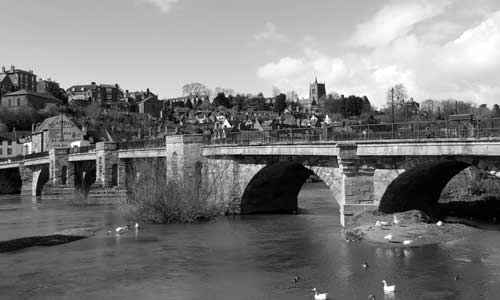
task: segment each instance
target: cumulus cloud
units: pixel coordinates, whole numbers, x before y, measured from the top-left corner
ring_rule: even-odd
[[[277,32],[275,24],[271,22],[266,22],[266,31],[254,34],[254,39],[258,41],[285,41],[287,40],[286,36],[278,32]]]
[[[173,4],[177,3],[180,0],[141,0],[142,2],[147,3],[148,3],[157,7],[163,12],[166,13],[170,12]]]
[[[367,21],[358,25],[352,37],[348,40],[347,44],[353,46],[357,46],[374,47],[386,45],[399,37],[406,35],[413,29],[415,25],[425,20],[436,16],[442,13],[448,4],[448,0],[428,0],[408,1],[394,0],[386,5]]]
[[[302,54],[294,57],[288,56],[277,61],[268,63],[258,69],[257,75],[283,90],[295,90],[302,96],[308,96],[308,85],[317,75],[319,80],[327,82],[327,91],[335,91],[341,94],[367,95],[373,104],[380,105],[385,103],[385,93],[390,86],[402,82],[407,88],[411,96],[420,101],[430,98],[437,99],[454,98],[462,100],[470,100],[491,105],[499,102],[500,96],[500,44],[500,10],[457,33],[457,29],[450,30],[449,37],[429,38],[429,33],[410,31],[370,50],[353,48],[348,54],[332,56],[310,48],[304,48]],[[428,28],[440,29],[432,24]]]

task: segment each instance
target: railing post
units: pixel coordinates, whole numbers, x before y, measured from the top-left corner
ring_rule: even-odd
[[[395,136],[394,129],[394,123],[392,123],[391,126],[391,132],[392,138],[393,140]]]

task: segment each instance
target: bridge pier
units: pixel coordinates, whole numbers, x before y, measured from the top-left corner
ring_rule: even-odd
[[[339,187],[340,191],[338,199],[340,207],[341,221],[342,226],[346,227],[354,214],[370,209],[377,209],[378,205],[375,201],[375,190],[374,177],[375,169],[364,164],[361,159],[357,156],[357,145],[348,143],[346,144],[338,144],[338,163],[340,171],[340,178]]]
[[[73,196],[75,184],[75,167],[74,163],[69,162],[68,149],[66,148],[55,148],[50,150],[48,155],[49,163],[49,181],[43,186],[42,197],[45,199],[65,199],[70,198]]]
[[[166,165],[167,181],[171,179],[184,181],[185,180],[194,180],[196,181],[201,180],[203,162],[203,135],[174,135],[166,137]]]
[[[19,164],[19,171],[22,182],[21,192],[21,196],[34,196],[41,195],[42,189],[44,185],[49,179],[49,166],[44,164],[45,165],[34,165],[26,166],[24,161]]]

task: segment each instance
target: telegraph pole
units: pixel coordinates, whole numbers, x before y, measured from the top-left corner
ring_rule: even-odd
[[[394,88],[391,88],[391,99],[392,115],[392,123],[395,123],[394,108]]]

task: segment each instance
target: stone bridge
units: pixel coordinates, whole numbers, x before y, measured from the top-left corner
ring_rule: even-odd
[[[92,147],[75,151],[68,149],[53,149],[44,156],[0,162],[0,187],[2,192],[19,192],[23,195],[41,195],[47,197],[69,197],[76,189],[84,190],[88,198],[101,203],[113,203],[125,201],[130,179],[140,176],[134,168],[134,161],[141,160],[151,161],[165,169],[167,181],[172,178],[190,180],[194,178],[211,187],[211,200],[223,204],[227,213],[238,214],[291,212],[297,209],[297,196],[303,184],[311,174],[315,174],[323,180],[332,192],[332,196],[339,205],[341,214],[340,223],[345,226],[354,213],[368,209],[378,209],[384,212],[393,212],[413,209],[430,210],[436,205],[442,190],[450,179],[466,167],[471,166],[494,172],[500,172],[500,140],[479,138],[469,139],[394,140],[378,141],[361,140],[336,142],[332,141],[321,141],[300,143],[232,145],[206,145],[204,136],[198,135],[169,136],[151,147],[123,147],[118,143],[101,142]]]

